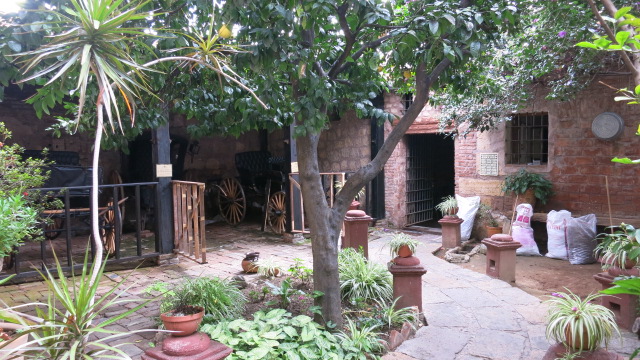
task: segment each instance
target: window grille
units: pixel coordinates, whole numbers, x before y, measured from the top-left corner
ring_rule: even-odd
[[[544,113],[537,113],[535,114],[517,114],[512,116],[511,121],[506,123],[506,164],[519,164],[536,165],[548,163],[548,114]]]

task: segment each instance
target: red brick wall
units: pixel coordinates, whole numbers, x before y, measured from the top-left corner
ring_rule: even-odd
[[[79,133],[72,135],[63,134],[60,138],[54,137],[52,132],[45,130],[57,122],[53,116],[43,115],[43,119],[38,119],[32,106],[14,98],[6,98],[0,105],[0,119],[13,134],[9,143],[18,143],[26,149],[40,150],[44,148],[54,151],[71,151],[78,152],[80,156],[80,165],[85,166],[90,166],[92,159],[93,138],[86,133]],[[105,181],[111,170],[120,169],[120,152],[103,150],[100,154],[100,165],[103,169]]]
[[[390,226],[402,227],[406,225],[406,160],[407,150],[406,137],[402,137],[404,138],[399,142],[384,168],[385,174],[385,218]],[[439,132],[439,125],[437,119],[438,110],[426,105],[407,132],[407,134],[433,134]],[[402,115],[404,108],[401,96],[387,92],[384,96],[384,101],[385,111],[389,112],[398,116]],[[391,124],[385,123],[385,136],[386,138],[393,128]]]
[[[640,193],[636,190],[640,173],[640,166],[616,164],[610,161],[613,156],[640,158],[640,136],[635,135],[640,119],[640,106],[626,104],[614,101],[615,91],[595,81],[589,88],[582,92],[573,100],[565,102],[547,101],[543,99],[544,93],[539,90],[537,100],[521,112],[547,112],[549,116],[549,164],[537,166],[525,166],[528,170],[546,175],[552,182],[556,193],[546,206],[536,206],[536,211],[544,211],[565,209],[577,214],[595,213],[601,222],[609,218],[605,180],[608,176],[613,218],[640,219]],[[513,206],[512,199],[494,192],[505,175],[517,171],[522,165],[508,165],[504,163],[504,124],[495,131],[478,134],[467,143],[462,139],[456,147],[456,180],[459,192],[464,195],[492,195],[484,198],[507,211]],[[608,141],[598,139],[591,131],[591,122],[601,112],[615,112],[625,120],[624,134],[616,140]],[[484,152],[497,152],[500,160],[500,177],[484,177],[477,174],[477,154]],[[626,77],[601,77],[603,82],[618,88],[628,87],[630,83]],[[634,225],[640,225],[640,221],[635,221]]]

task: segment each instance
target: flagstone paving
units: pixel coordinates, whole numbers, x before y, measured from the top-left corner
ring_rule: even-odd
[[[428,271],[422,278],[423,306],[428,325],[418,330],[414,338],[403,343],[397,350],[384,356],[384,360],[436,359],[440,360],[485,359],[541,359],[549,345],[544,335],[544,319],[547,309],[539,299],[502,281],[456,266],[431,255],[440,245],[441,239],[437,233],[413,233],[414,237],[422,242],[417,254]],[[207,264],[199,264],[183,258],[178,264],[113,272],[123,278],[130,274],[123,287],[122,296],[136,298],[145,296],[145,289],[154,282],[161,281],[178,284],[186,277],[201,276],[229,277],[240,274],[240,263],[245,253],[257,251],[264,257],[273,257],[283,264],[292,264],[294,258],[302,258],[310,268],[312,259],[310,243],[306,242],[292,244],[284,242],[280,236],[257,230],[258,225],[248,223],[235,227],[219,224],[207,225]],[[45,300],[47,292],[43,283],[30,283],[0,287],[0,299],[10,305]],[[157,328],[156,319],[159,313],[158,301],[148,304],[133,315],[118,322],[109,328],[121,331],[130,331]],[[111,343],[120,345],[126,353],[136,359],[154,342],[156,332],[150,331],[131,334]],[[392,232],[376,231],[371,237],[369,254],[373,261],[384,263],[389,261],[389,249],[385,246],[391,237]],[[610,348],[627,357],[639,344],[634,334],[624,331],[622,345],[614,341]],[[111,310],[100,321],[123,312],[136,305],[132,303],[123,308]],[[100,292],[104,293],[116,283],[106,277],[101,282]]]

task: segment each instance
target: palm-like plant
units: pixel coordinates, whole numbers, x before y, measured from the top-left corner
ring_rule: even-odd
[[[134,98],[139,90],[146,88],[141,75],[145,67],[140,65],[131,55],[131,44],[146,47],[136,36],[145,36],[143,28],[130,25],[149,16],[149,12],[142,12],[142,7],[150,0],[126,2],[122,0],[70,0],[71,7],[51,11],[59,20],[55,22],[56,30],[51,37],[51,41],[35,50],[19,54],[24,58],[22,70],[26,73],[36,70],[33,74],[20,81],[24,82],[41,77],[50,77],[45,86],[51,86],[57,81],[64,83],[68,78],[77,77],[78,106],[77,111],[77,122],[81,118],[87,97],[87,88],[94,77],[98,88],[96,103],[97,122],[92,163],[94,173],[98,168],[100,147],[104,123],[105,111],[112,131],[116,129],[115,121],[122,127],[116,92],[121,95],[126,104],[133,124],[135,117],[135,103]],[[93,239],[96,249],[91,282],[95,281],[103,253],[103,247],[100,240],[98,216],[98,175],[92,177],[91,218]]]

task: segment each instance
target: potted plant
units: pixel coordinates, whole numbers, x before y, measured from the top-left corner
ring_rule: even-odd
[[[257,269],[257,273],[265,277],[277,277],[283,270],[282,266],[277,263],[273,258],[263,258],[256,262]]]
[[[492,209],[489,205],[485,204],[481,204],[479,208],[478,214],[479,218],[484,221],[485,227],[487,234],[488,239],[493,235],[502,233],[502,228],[498,222],[494,217],[492,213]]]
[[[531,204],[533,208],[537,198],[542,204],[546,204],[548,200],[553,194],[551,182],[540,174],[528,172],[523,168],[517,172],[506,177],[505,177],[502,188],[503,192],[507,194],[513,193],[519,197],[521,203],[525,202]]]
[[[612,276],[627,275],[638,275],[638,270],[634,269],[637,265],[640,258],[640,229],[636,229],[631,225],[621,223],[617,230],[610,233],[603,233],[598,235],[597,239],[599,242],[594,251],[596,257],[600,259],[603,270],[607,270]]]
[[[554,340],[563,344],[571,352],[594,351],[603,341],[606,348],[614,333],[620,335],[615,319],[615,314],[607,308],[594,302],[602,294],[590,294],[584,300],[567,289],[568,293],[561,292],[553,294],[546,302],[550,305],[546,330],[546,337],[550,340]]]
[[[457,216],[456,214],[458,210],[458,206],[457,201],[454,196],[448,196],[443,198],[441,202],[435,206],[435,209],[441,212],[444,217],[450,217],[456,218]]]
[[[161,319],[166,330],[174,331],[171,335],[181,337],[190,335],[196,332],[204,316],[204,307],[200,306],[189,305],[183,302],[179,301],[171,310],[161,314]]]
[[[398,256],[406,258],[412,256],[415,252],[417,247],[420,243],[408,235],[403,233],[396,233],[393,237],[389,244],[391,256],[394,257]]]

